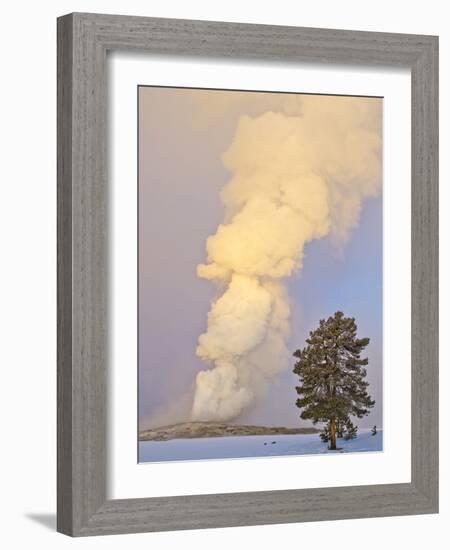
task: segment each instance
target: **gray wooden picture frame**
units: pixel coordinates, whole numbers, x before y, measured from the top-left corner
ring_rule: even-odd
[[[57,531],[75,536],[218,527],[432,513],[438,512],[438,37],[366,32],[75,13],[58,18],[58,410],[58,432]],[[118,500],[107,500],[107,465],[108,279],[108,190],[106,147],[106,53],[110,50],[131,50],[153,54],[225,57],[280,61],[375,65],[411,68],[412,89],[412,400],[412,476],[411,483]]]

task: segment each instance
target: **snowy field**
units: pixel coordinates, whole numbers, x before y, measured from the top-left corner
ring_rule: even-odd
[[[219,437],[192,439],[175,439],[167,441],[145,441],[139,442],[139,462],[155,462],[179,460],[197,460],[212,459],[301,455],[346,453],[353,452],[371,452],[382,451],[382,430],[373,437],[370,430],[360,430],[356,439],[348,441],[338,439],[337,444],[339,451],[329,451],[326,443],[322,443],[319,434],[264,436]]]

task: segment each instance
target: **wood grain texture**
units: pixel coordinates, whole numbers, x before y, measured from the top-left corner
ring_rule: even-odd
[[[437,510],[438,506],[438,312],[439,305],[438,298],[438,131],[438,44],[436,39],[421,54],[412,67],[412,126],[412,217],[411,233],[412,256],[412,316],[411,320],[412,362],[412,479],[416,488],[431,499]]]
[[[58,318],[57,331],[57,390],[58,394],[57,413],[58,436],[57,455],[57,530],[69,533],[72,523],[72,449],[71,434],[72,412],[72,291],[71,287],[72,275],[72,233],[71,229],[72,207],[71,187],[72,183],[72,102],[71,98],[72,82],[72,29],[71,18],[58,19],[58,46],[57,69],[58,101],[57,109],[58,113],[57,141],[58,145],[57,166],[57,176],[58,180],[57,191],[58,218],[57,223],[57,276],[58,280],[57,301],[57,314]]]
[[[310,521],[438,512],[438,171],[438,37],[305,28],[87,14],[69,14],[58,21],[58,531],[75,536]],[[120,500],[106,500],[107,458],[106,454],[108,346],[108,189],[106,167],[106,51],[124,49],[159,54],[299,62],[401,66],[411,68],[412,95],[412,483],[401,484]]]

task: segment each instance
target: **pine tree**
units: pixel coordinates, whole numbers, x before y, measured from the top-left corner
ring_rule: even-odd
[[[323,443],[328,443],[330,438],[330,434],[327,426],[326,425],[320,433],[320,437]]]
[[[297,359],[293,372],[299,376],[300,385],[296,389],[299,396],[296,403],[302,410],[300,418],[312,420],[314,424],[324,422],[329,433],[330,449],[335,451],[338,423],[350,421],[350,416],[361,418],[366,415],[375,403],[367,392],[368,383],[365,379],[367,373],[365,367],[368,363],[368,358],[361,358],[361,354],[369,342],[369,338],[357,338],[357,327],[354,318],[347,318],[339,311],[326,320],[320,320],[319,327],[310,333],[304,349],[295,351],[294,355]]]
[[[358,428],[351,422],[350,418],[347,418],[347,420],[345,424],[344,439],[347,440],[351,440],[356,438],[357,436],[357,432]]]
[[[344,437],[345,427],[345,421],[341,419],[337,419],[336,424],[336,437],[338,438],[342,438]]]

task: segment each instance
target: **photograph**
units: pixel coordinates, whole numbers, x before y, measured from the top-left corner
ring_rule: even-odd
[[[138,342],[139,462],[149,462],[383,451],[383,361],[382,98],[271,92],[160,87],[138,86],[138,241],[139,245]]]
[[[440,549],[448,536],[450,505],[447,423],[450,368],[438,368],[449,330],[450,216],[445,215],[450,196],[450,173],[449,148],[450,30],[447,5],[442,2],[377,3],[293,2],[78,1],[12,2],[3,4],[1,126],[4,137],[1,231],[2,384],[2,548],[34,550],[116,550],[128,546],[133,550],[273,550],[294,542],[310,550],[341,549],[379,550],[400,540],[407,550]]]

